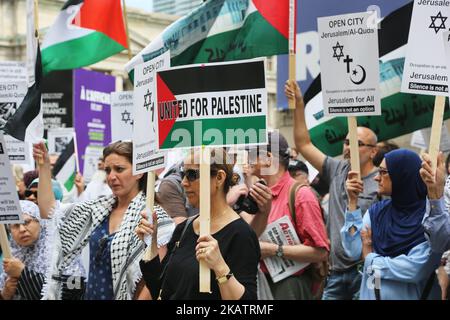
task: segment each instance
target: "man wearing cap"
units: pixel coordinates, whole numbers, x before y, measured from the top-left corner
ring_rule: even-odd
[[[318,170],[321,175],[330,186],[329,209],[327,223],[327,230],[331,241],[330,264],[331,269],[323,296],[324,300],[345,300],[358,299],[361,282],[361,274],[357,271],[361,261],[354,261],[346,255],[341,243],[340,231],[344,224],[345,213],[348,202],[345,184],[350,167],[350,151],[348,137],[344,140],[343,155],[345,160],[338,160],[326,155],[312,144],[305,120],[305,109],[302,95],[296,81],[287,80],[285,87],[285,93],[288,99],[295,99],[296,107],[294,117],[294,138],[297,149],[308,162]],[[358,127],[357,132],[359,151],[361,176],[364,184],[364,192],[358,196],[358,205],[362,212],[366,212],[370,205],[377,200],[378,184],[373,178],[377,175],[377,168],[373,165],[373,160],[377,152],[376,144],[378,139],[370,128]]]
[[[301,183],[301,184],[305,184],[309,185],[309,172],[308,168],[304,162],[300,160],[295,159],[291,159],[289,162],[288,170],[292,178]]]
[[[329,242],[326,232],[319,203],[314,194],[308,186],[299,188],[295,192],[294,210],[295,220],[291,214],[289,203],[289,196],[295,181],[288,172],[289,158],[289,149],[286,139],[277,132],[269,132],[268,146],[250,150],[249,156],[252,160],[256,156],[254,168],[254,174],[266,181],[271,190],[273,197],[271,210],[269,214],[267,223],[269,224],[285,216],[289,217],[301,242],[297,245],[278,244],[260,241],[262,258],[273,257],[289,259],[303,263],[318,263],[327,260],[329,251]],[[263,262],[260,266],[266,275],[275,299],[313,299],[317,290],[317,285],[306,268],[289,277],[274,283],[270,277]]]

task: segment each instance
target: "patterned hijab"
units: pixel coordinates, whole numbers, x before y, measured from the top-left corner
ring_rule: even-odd
[[[52,236],[51,232],[50,223],[48,220],[41,219],[38,206],[33,202],[26,200],[21,200],[20,203],[22,213],[27,215],[38,221],[40,225],[40,231],[39,236],[36,242],[30,246],[26,247],[21,246],[11,237],[10,243],[12,256],[22,261],[28,269],[42,274],[46,274],[49,268],[50,262],[50,245]],[[7,276],[4,271],[0,278],[0,288],[3,288]]]

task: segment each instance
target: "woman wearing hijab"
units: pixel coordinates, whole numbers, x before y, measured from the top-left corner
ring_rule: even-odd
[[[439,299],[439,291],[434,276],[434,271],[439,264],[441,253],[432,252],[429,244],[425,237],[422,222],[426,213],[427,203],[427,187],[420,177],[421,160],[418,155],[411,151],[404,149],[399,149],[387,153],[379,167],[378,175],[374,179],[378,182],[380,194],[392,198],[373,204],[363,216],[360,210],[357,206],[358,196],[363,190],[363,184],[354,171],[349,172],[347,183],[347,191],[349,199],[348,208],[345,217],[345,223],[341,231],[343,246],[348,256],[355,260],[360,259],[361,254],[364,261],[363,276],[360,291],[360,298],[364,300],[419,299]],[[431,203],[431,211],[441,208]]]
[[[12,259],[4,259],[3,265],[4,271],[0,277],[0,285],[1,295],[3,299],[29,300],[37,300],[41,299],[45,280],[50,264],[53,239],[52,220],[41,220],[38,206],[31,201],[21,200],[20,203],[23,214],[23,224],[10,224],[11,238]],[[79,288],[71,289],[65,288],[64,293],[64,299],[80,299],[84,289],[84,283],[79,277],[77,281],[72,281],[80,284]],[[83,270],[80,264],[75,262],[65,269],[64,275],[68,278],[72,275],[72,280],[76,280],[74,276],[83,274]]]

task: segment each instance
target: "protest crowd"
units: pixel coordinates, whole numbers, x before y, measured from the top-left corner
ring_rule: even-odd
[[[6,230],[7,240],[3,239],[0,255],[0,300],[448,300],[450,296],[450,154],[426,152],[417,153],[387,140],[381,141],[380,132],[360,123],[338,141],[342,147],[338,156],[314,144],[307,122],[309,110],[298,81],[284,78],[283,98],[293,106],[293,128],[288,138],[275,129],[265,128],[264,143],[221,144],[206,146],[202,143],[177,149],[150,129],[150,120],[135,113],[134,130],[139,127],[139,121],[148,121],[147,130],[166,152],[164,164],[152,171],[139,169],[136,152],[144,152],[135,136],[106,142],[97,158],[96,169],[87,183],[79,169],[76,138],[58,153],[50,152],[48,144],[42,137],[31,142],[34,170],[27,171],[19,164],[11,165],[14,199],[18,199],[20,220],[0,226]],[[208,78],[201,84],[183,78],[182,69],[163,69],[158,74],[157,86],[166,85],[163,94],[172,95],[170,119],[161,115],[169,104],[153,104],[159,123],[172,121],[173,127],[198,118],[214,128],[233,122],[258,127],[257,118],[234,118],[236,114],[208,114],[208,110],[220,110],[263,114],[265,106],[260,82],[247,80],[259,69],[252,62],[234,67],[242,75],[229,84],[226,76],[229,69],[219,64],[212,67],[221,76]],[[225,91],[240,90],[259,103],[252,108],[236,105],[240,100],[221,97],[224,105],[233,101],[234,105],[208,107],[205,92]],[[61,176],[66,164],[73,162],[70,191]],[[2,132],[16,137],[14,129],[27,120],[23,114],[17,123],[7,123]],[[140,72],[147,70],[135,65],[135,95],[143,82],[139,82]],[[142,96],[145,112],[154,112],[148,106],[147,86]],[[194,77],[208,69],[202,66],[185,73]],[[208,209],[208,228],[204,230],[203,207]],[[40,52],[36,62],[36,82],[39,78]],[[204,274],[211,288],[203,291]],[[46,46],[42,51],[43,61],[51,63],[45,55]],[[66,157],[64,150],[70,149],[74,157]],[[203,6],[220,1],[208,0]],[[197,94],[199,101],[189,99]],[[209,179],[201,179],[207,171]]]

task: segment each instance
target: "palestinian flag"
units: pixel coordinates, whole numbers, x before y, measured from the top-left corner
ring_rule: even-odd
[[[67,192],[70,192],[73,188],[75,184],[76,168],[76,156],[74,146],[74,140],[72,139],[71,141],[62,152],[58,158],[54,166],[53,171],[53,175],[58,182],[65,188]]]
[[[41,86],[43,77],[42,72],[41,53],[38,41],[38,35],[34,25],[34,0],[27,0],[27,66],[29,71],[28,78],[28,90],[23,100],[17,110],[8,119],[3,129],[5,133],[19,140],[34,143],[38,142],[43,138],[44,128],[41,106],[41,94],[42,90]]]
[[[366,116],[357,118],[358,125],[371,128],[378,135],[378,141],[387,140],[431,126],[434,107],[435,96],[400,93],[405,57],[413,5],[412,2],[395,11],[382,20],[379,32],[380,76],[380,86],[382,110],[382,116]],[[332,156],[342,155],[342,145],[348,130],[347,117],[324,117],[321,89],[320,74],[313,82],[304,95],[306,105],[305,114],[307,124],[313,144],[326,154]],[[444,117],[445,120],[450,117],[449,105],[447,99]]]
[[[136,65],[155,58],[169,49],[171,54],[171,66],[246,59],[257,57],[275,55],[288,53],[289,0],[209,0],[187,15],[176,21],[167,28],[143,50],[128,63],[125,68],[130,74]]]
[[[181,67],[157,72],[158,143],[160,149],[182,148],[207,145],[213,146],[260,144],[267,144],[266,135],[267,93],[265,85],[265,72],[263,58],[247,61],[237,61],[222,63]]]
[[[127,40],[120,0],[69,0],[64,5],[56,21],[46,34],[43,44],[42,51],[42,61],[45,74],[53,70],[73,69],[93,64],[117,53],[127,48]]]

